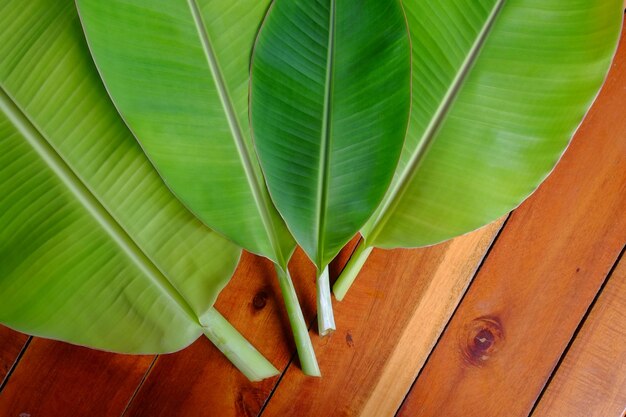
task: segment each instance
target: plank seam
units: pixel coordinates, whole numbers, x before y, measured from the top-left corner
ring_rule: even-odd
[[[256,417],[261,417],[266,408],[276,391],[279,385],[282,381],[287,372],[287,371],[292,364],[298,352],[292,352],[290,359],[281,373],[281,374],[268,396],[266,398],[263,404]],[[309,330],[310,328],[312,326],[309,326]]]
[[[620,252],[611,268],[610,268],[603,281],[576,328],[554,367],[550,375],[546,380],[530,410],[528,416],[531,417],[534,413],[539,405],[547,389],[554,378],[566,357],[571,349],[573,344],[587,321],[589,316],[590,315],[608,283],[612,277],[616,269],[620,263],[626,251],[626,244]]]
[[[139,382],[121,414],[120,417],[124,417],[130,408],[130,407],[137,395],[141,390],[145,382],[149,376],[157,361],[160,355],[156,354],[151,363]]]
[[[13,373],[16,369],[25,353],[33,338],[32,336],[29,336],[17,356],[15,360],[9,369],[3,380],[0,385],[0,395],[8,382]]]
[[[512,214],[509,213],[478,265],[469,282],[461,298],[450,316],[450,318],[443,328],[431,350],[424,361],[424,362],[413,382],[406,393],[403,400],[398,407],[394,415],[394,416],[398,416],[398,414],[403,407],[411,393],[415,385],[429,361],[433,353],[436,349],[461,305],[462,305],[466,296],[486,261],[497,244],[499,239],[506,227],[510,219]]]
[[[281,372],[280,376],[270,392],[266,398],[263,404],[256,417],[260,417],[263,413],[270,401],[282,381],[288,370],[293,364],[294,361],[297,356],[297,351],[292,351],[291,355],[289,360]],[[317,314],[315,314],[309,322],[307,326],[307,330],[311,331],[313,327],[317,320]],[[354,246],[354,247],[350,253],[352,255],[363,238],[361,237]],[[333,284],[337,277],[331,277],[331,285]],[[342,271],[345,267],[345,264],[342,269]]]

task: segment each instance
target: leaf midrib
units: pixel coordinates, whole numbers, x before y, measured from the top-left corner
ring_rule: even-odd
[[[326,265],[323,265],[325,233],[326,226],[329,172],[330,148],[330,142],[332,138],[331,131],[331,122],[333,81],[335,34],[335,0],[330,0],[329,21],[329,30],[327,52],[323,114],[321,133],[321,143],[318,179],[317,234],[318,243],[317,248],[316,265],[320,274]]]
[[[16,101],[10,95],[1,84],[0,87],[0,109],[45,163],[104,230],[149,280],[164,293],[171,298],[192,321],[202,327],[199,317],[194,311],[190,304],[166,276],[133,239],[125,229],[106,208],[97,197],[72,169]]]
[[[366,237],[368,244],[373,245],[377,237],[384,228],[394,212],[416,174],[426,154],[450,110],[456,98],[479,56],[482,49],[490,34],[496,20],[507,0],[497,0],[463,63],[456,74],[454,79],[442,100],[433,117],[422,135],[412,156],[399,179],[381,205],[378,217],[368,236]]]
[[[269,207],[269,198],[260,179],[254,169],[252,159],[247,148],[240,123],[238,119],[216,55],[206,26],[203,19],[196,0],[188,0],[188,5],[202,45],[208,65],[213,77],[224,112],[247,178],[255,203],[276,258],[281,267],[286,267],[286,260],[276,235]]]

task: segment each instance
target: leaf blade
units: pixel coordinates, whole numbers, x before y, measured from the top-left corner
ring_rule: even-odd
[[[227,47],[227,42],[233,39],[236,44],[252,46],[256,27],[268,2],[244,1],[231,6],[221,2],[181,0],[162,5],[147,1],[132,1],[118,0],[106,3],[80,0],[78,4],[83,24],[93,55],[116,105],[173,191],[201,220],[251,252],[266,256],[284,267],[295,245],[269,198],[250,142],[247,115],[247,92],[249,53],[244,47],[238,50]],[[229,29],[223,26],[229,22],[233,25]]]
[[[272,197],[298,242],[321,270],[362,225],[379,201],[397,160],[408,118],[409,64],[410,58],[404,18],[399,5],[394,2],[362,2],[356,5],[341,1],[293,2],[277,1],[268,14],[258,37],[254,54],[251,87],[251,115],[256,145]]]
[[[0,293],[3,301],[0,311],[1,322],[30,333],[109,350],[138,353],[174,351],[188,345],[202,333],[201,323],[234,270],[240,250],[202,225],[171,195],[110,103],[89,57],[73,2],[50,2],[39,0],[24,5],[17,1],[6,3],[0,13],[0,20],[9,30],[2,32],[0,72],[3,111],[0,115],[0,130],[4,161],[0,170],[2,181],[0,251]],[[205,253],[215,253],[216,259],[202,260]]]
[[[414,59],[414,108],[406,144],[390,193],[362,231],[369,245],[390,248],[429,245],[470,231],[499,217],[515,207],[534,190],[554,166],[601,85],[616,46],[621,19],[621,8],[618,1],[591,4],[587,2],[476,1],[464,13],[459,2],[451,0],[435,4],[405,1],[415,57],[422,54],[422,60]],[[445,93],[465,59],[495,9],[499,11],[475,61],[437,129],[432,134],[432,146],[426,151],[420,150],[420,139],[427,130]],[[410,161],[416,156],[420,162],[412,166]],[[405,196],[392,191],[405,188]]]

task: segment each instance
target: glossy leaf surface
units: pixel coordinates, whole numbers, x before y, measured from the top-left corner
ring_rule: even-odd
[[[537,187],[555,165],[601,86],[615,50],[623,14],[621,0],[596,1],[578,0],[448,0],[440,1],[404,0],[403,4],[410,29],[413,59],[413,107],[406,143],[391,187],[377,212],[362,230],[367,245],[387,248],[423,246],[436,243],[472,230],[498,218],[515,207]]]
[[[405,20],[399,1],[391,0],[314,0],[308,1],[276,0],[264,21],[255,47],[251,81],[251,117],[255,142],[272,197],[298,242],[321,270],[365,222],[380,201],[392,177],[404,139],[410,106],[410,51]]]
[[[235,268],[241,250],[202,224],[171,194],[112,105],[91,60],[73,1],[11,0],[0,3],[0,160],[0,322],[28,333],[118,352],[136,353],[173,351],[185,347],[205,330],[202,325],[215,319],[213,303]]]
[[[249,251],[266,256],[283,267],[296,245],[271,202],[251,143],[248,119],[248,91],[250,56],[255,36],[268,4],[269,0],[176,0],[164,2],[145,0],[78,0],[77,4],[93,57],[116,106],[171,189],[203,222]]]

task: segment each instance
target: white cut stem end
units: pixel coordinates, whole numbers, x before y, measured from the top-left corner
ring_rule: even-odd
[[[331,298],[328,267],[327,265],[317,279],[317,306],[318,328],[320,336],[326,336],[336,329]]]

